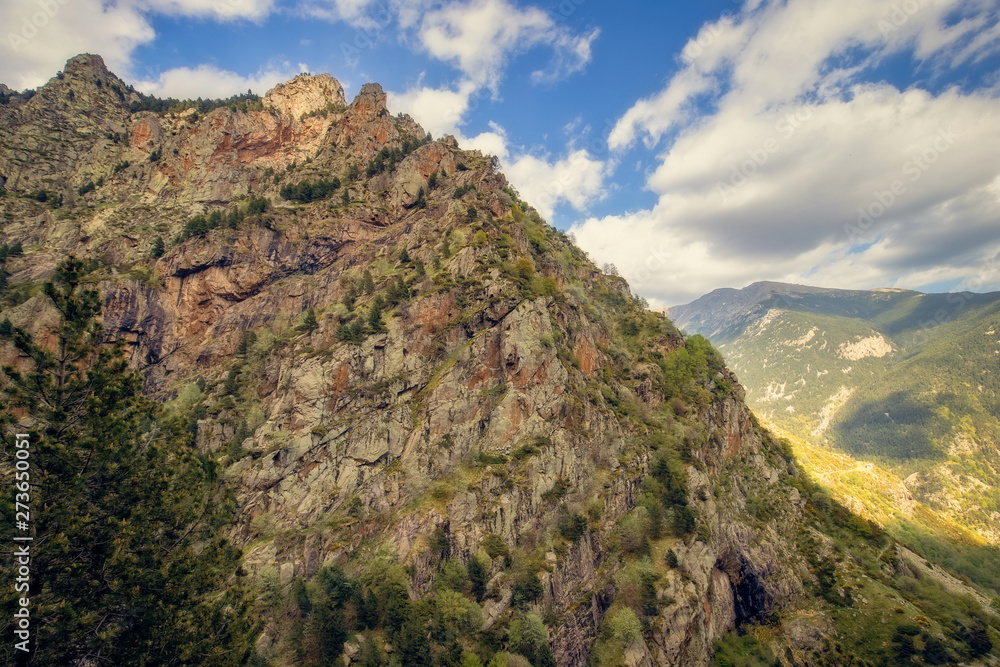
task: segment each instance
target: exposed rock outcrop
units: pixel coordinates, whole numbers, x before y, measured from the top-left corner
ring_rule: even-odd
[[[31,252],[7,262],[14,282],[39,281],[70,251],[92,260],[104,297],[104,326],[110,337],[124,339],[153,396],[198,401],[200,411],[187,407],[195,446],[219,462],[239,504],[232,531],[251,573],[276,564],[282,584],[386,550],[409,567],[411,595],[429,595],[444,554],[465,563],[492,538],[527,561],[537,557],[542,592],[532,608],[555,616],[548,643],[559,665],[583,666],[620,591],[622,528],[649,490],[650,466],[671,446],[683,451],[681,500],[690,521],[675,537],[657,536],[657,569],[669,548],[678,564],[657,580],[647,634],[623,647],[624,665],[708,665],[715,641],[738,625],[758,620],[800,595],[810,575],[793,543],[806,501],[789,481],[799,474],[774,441],[755,426],[736,378],[723,369],[692,380],[690,405],[672,391],[664,362],[686,345],[667,319],[641,310],[624,281],[601,274],[562,234],[544,225],[482,154],[460,150],[452,137],[432,142],[410,118],[390,115],[382,88],[368,83],[346,108],[340,83],[328,75],[299,77],[268,92],[264,111],[129,112],[129,89],[93,56],[80,56],[24,105],[0,107],[0,170],[12,195],[0,201],[8,220],[2,241],[21,241]],[[481,607],[486,628],[511,618],[513,573],[496,557],[489,572],[491,596]],[[283,188],[311,180],[339,180],[334,192],[308,205],[282,199]],[[42,188],[64,197],[60,209],[21,196]],[[575,535],[559,526],[565,516],[584,524]],[[166,242],[163,257],[149,258],[157,237]],[[194,214],[209,214],[200,227],[184,224]],[[69,122],[75,140],[56,142]],[[269,645],[276,631],[270,625],[259,643]]]

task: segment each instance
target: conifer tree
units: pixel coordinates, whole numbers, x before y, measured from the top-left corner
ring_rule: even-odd
[[[0,663],[28,665],[241,664],[246,658],[251,632],[239,578],[224,579],[236,569],[237,551],[208,532],[218,487],[209,462],[184,449],[178,424],[160,419],[157,405],[142,395],[142,377],[129,367],[120,346],[103,345],[98,292],[83,288],[84,263],[71,257],[57,268],[55,279],[43,291],[60,314],[53,347],[39,343],[20,327],[10,327],[4,344],[12,345],[19,358],[18,369],[7,365],[1,370],[6,379],[0,413],[6,432],[28,433],[31,444],[31,578],[29,591],[32,639],[29,653],[14,650],[9,641],[0,648]],[[9,614],[4,617],[3,635],[13,637]],[[9,581],[2,581],[5,597],[14,591]]]
[[[162,257],[165,251],[165,244],[162,237],[157,237],[154,243],[153,247],[151,251],[151,258],[156,259]]]
[[[306,310],[302,324],[300,326],[302,330],[310,333],[314,331],[320,326],[313,307]]]

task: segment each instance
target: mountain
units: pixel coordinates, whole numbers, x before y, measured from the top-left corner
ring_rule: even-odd
[[[60,318],[43,286],[68,254],[85,260],[85,282],[99,289],[104,335],[120,342],[163,414],[140,435],[152,442],[160,427],[179,434],[206,475],[226,485],[220,500],[230,518],[211,526],[240,551],[239,578],[251,581],[253,632],[217,664],[585,665],[878,664],[911,658],[985,665],[1000,638],[989,591],[960,581],[833,501],[800,470],[787,443],[761,428],[744,401],[744,391],[715,350],[700,336],[683,337],[668,319],[644,309],[621,278],[603,274],[511,188],[493,160],[446,137],[434,140],[409,117],[391,114],[381,87],[367,83],[350,103],[330,75],[302,75],[264,95],[209,101],[160,100],[141,96],[107,70],[98,56],[77,56],[41,90],[11,95],[0,108],[0,171],[4,270],[3,317],[41,341],[52,341]],[[197,657],[121,655],[119,665],[146,661],[197,664]],[[38,617],[39,654],[60,641]],[[2,361],[31,364],[7,341]]]
[[[796,436],[887,467],[899,477],[918,501],[994,544],[1000,543],[1000,439],[1000,407],[995,369],[1000,351],[1000,294],[925,294],[901,290],[835,290],[774,283],[759,283],[739,291],[718,290],[689,304],[668,311],[681,328],[710,336],[747,388],[748,402],[756,412]]]

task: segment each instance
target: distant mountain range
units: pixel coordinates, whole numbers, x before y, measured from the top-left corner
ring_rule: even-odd
[[[927,294],[899,289],[839,290],[762,281],[742,289],[718,289],[689,304],[670,308],[667,314],[683,331],[705,335],[718,347],[747,390],[748,402],[758,414],[796,436],[856,457],[879,462],[901,477],[916,498],[996,543],[1000,540],[1000,381],[996,372],[1000,354],[1000,293],[980,294],[965,293]]]

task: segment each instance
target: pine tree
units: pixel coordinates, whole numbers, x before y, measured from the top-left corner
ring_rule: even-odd
[[[8,365],[2,369],[7,380],[0,418],[9,431],[28,433],[31,444],[31,517],[33,532],[30,589],[32,632],[31,653],[13,651],[9,641],[0,650],[4,664],[58,665],[83,664],[241,664],[252,636],[239,581],[231,581],[220,595],[226,573],[235,571],[238,553],[224,541],[209,536],[207,521],[215,518],[216,483],[205,464],[180,446],[182,439],[177,423],[158,420],[158,407],[142,395],[142,377],[129,367],[120,346],[101,345],[100,304],[97,290],[83,289],[84,263],[71,257],[57,268],[55,280],[43,289],[60,314],[53,350],[37,342],[24,330],[13,326],[7,340],[19,357],[18,370]],[[13,636],[8,615],[3,635]],[[3,591],[8,596],[14,589],[4,580]]]
[[[477,601],[481,601],[485,597],[488,574],[479,557],[474,554],[469,560],[467,568],[473,594]]]
[[[372,333],[382,333],[386,331],[381,315],[382,309],[385,305],[381,295],[377,295],[372,304],[371,304],[368,321],[368,327]]]
[[[162,237],[157,237],[153,245],[151,252],[151,258],[156,259],[162,257],[165,251],[165,244]]]
[[[310,308],[306,312],[303,321],[301,325],[301,329],[307,332],[313,332],[320,326],[316,316],[314,309]]]

